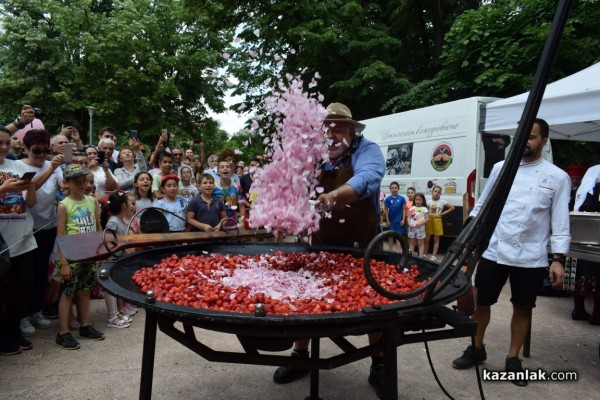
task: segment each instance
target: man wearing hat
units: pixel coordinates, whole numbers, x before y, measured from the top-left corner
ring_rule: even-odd
[[[325,120],[328,137],[331,141],[328,151],[330,159],[323,167],[319,180],[320,185],[324,190],[317,200],[317,207],[331,211],[331,218],[321,218],[320,229],[313,237],[313,243],[320,243],[353,247],[357,242],[359,247],[365,248],[378,231],[380,210],[379,199],[380,186],[385,170],[385,161],[378,145],[360,136],[366,125],[354,120],[348,107],[340,103],[332,103],[327,107],[328,115]]]
[[[380,186],[385,170],[385,160],[378,145],[364,138],[360,133],[365,129],[365,125],[353,119],[348,107],[340,103],[332,103],[327,107],[328,115],[324,121],[328,137],[331,141],[328,149],[329,161],[323,165],[319,183],[324,190],[318,198],[316,207],[331,212],[331,218],[321,218],[319,231],[313,235],[312,243],[352,247],[356,245],[364,249],[378,232],[380,211],[379,196]],[[376,388],[378,397],[383,397],[383,354],[374,356],[368,381]],[[309,371],[291,367],[279,367],[272,378],[277,383],[287,383],[298,379]],[[291,357],[308,358],[309,339],[296,341]],[[369,343],[377,343],[381,341],[381,334],[369,334]]]

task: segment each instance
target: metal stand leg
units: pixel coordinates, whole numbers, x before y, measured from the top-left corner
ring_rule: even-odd
[[[139,400],[150,400],[152,396],[153,370],[156,344],[157,320],[157,314],[146,310],[146,315],[144,336],[143,351],[141,374],[140,389]]]
[[[307,400],[322,400],[319,396],[319,371],[318,367],[313,369],[311,369],[310,376],[310,396],[304,399]],[[320,356],[320,338],[313,338],[311,341],[311,359],[318,360]]]
[[[385,373],[384,377],[385,381],[385,387],[384,396],[386,400],[397,400],[398,396],[397,362],[397,348],[395,340],[396,326],[391,324],[385,327],[383,339]]]

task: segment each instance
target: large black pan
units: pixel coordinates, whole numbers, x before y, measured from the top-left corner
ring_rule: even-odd
[[[183,256],[188,254],[213,253],[251,255],[264,254],[279,251],[286,253],[322,251],[349,253],[356,257],[364,257],[364,250],[327,246],[311,246],[299,244],[277,243],[239,244],[219,243],[199,243],[201,244],[182,245],[143,251],[105,264],[99,271],[100,283],[105,290],[126,301],[154,312],[169,315],[176,319],[193,325],[223,332],[253,334],[264,336],[293,336],[300,337],[313,334],[318,330],[320,336],[355,334],[361,334],[372,330],[393,319],[417,313],[421,313],[431,307],[449,303],[464,293],[467,287],[467,278],[460,272],[447,287],[425,304],[420,297],[379,307],[370,307],[357,312],[286,316],[274,315],[257,316],[250,314],[218,311],[194,308],[157,301],[141,292],[132,279],[133,274],[142,267],[152,266],[172,254]],[[410,259],[409,264],[417,263],[423,278],[435,275],[439,265],[420,259]],[[398,255],[381,251],[373,251],[372,258],[398,264]]]

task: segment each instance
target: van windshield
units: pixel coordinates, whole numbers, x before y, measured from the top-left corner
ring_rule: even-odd
[[[482,135],[482,139],[484,150],[484,164],[483,177],[488,178],[494,165],[494,164],[505,159],[506,150],[511,142],[511,137],[507,135],[491,134],[485,133]]]

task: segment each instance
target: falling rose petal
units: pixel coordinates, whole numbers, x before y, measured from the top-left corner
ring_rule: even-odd
[[[219,72],[218,70],[214,70],[212,73],[212,77],[219,77]]]
[[[228,60],[228,59],[230,56],[230,54],[229,54],[225,52],[226,53],[222,53],[222,57],[224,60]]]
[[[252,130],[254,130],[258,129],[259,125],[257,121],[256,120],[252,120],[251,127]]]
[[[290,51],[291,54],[295,54],[296,52],[297,51],[293,48],[291,48]]]
[[[343,140],[344,145],[347,147],[349,147],[349,145],[345,138]]]
[[[345,219],[340,219],[339,222],[340,223],[342,224],[345,223]]]
[[[279,60],[281,61],[278,61],[276,65],[278,66],[282,66],[284,64],[284,60]]]
[[[242,111],[246,108],[246,104],[245,103],[241,103],[239,107],[237,109],[238,111]]]
[[[268,78],[262,83],[266,86],[268,86],[270,83],[272,79],[270,78]]]
[[[226,85],[229,87],[235,86],[234,85],[234,84],[231,80],[227,79],[226,81]]]
[[[259,29],[255,29],[253,32],[253,33],[256,37],[260,37],[260,31]]]
[[[322,77],[320,75],[319,72],[317,72],[314,74],[314,78],[319,79]]]
[[[238,207],[235,205],[233,205],[229,208],[232,210],[237,210]]]
[[[256,58],[256,52],[252,50],[249,50],[248,53],[251,56],[249,57]]]
[[[238,37],[235,37],[233,41],[234,44],[239,44],[241,41],[242,40]]]

